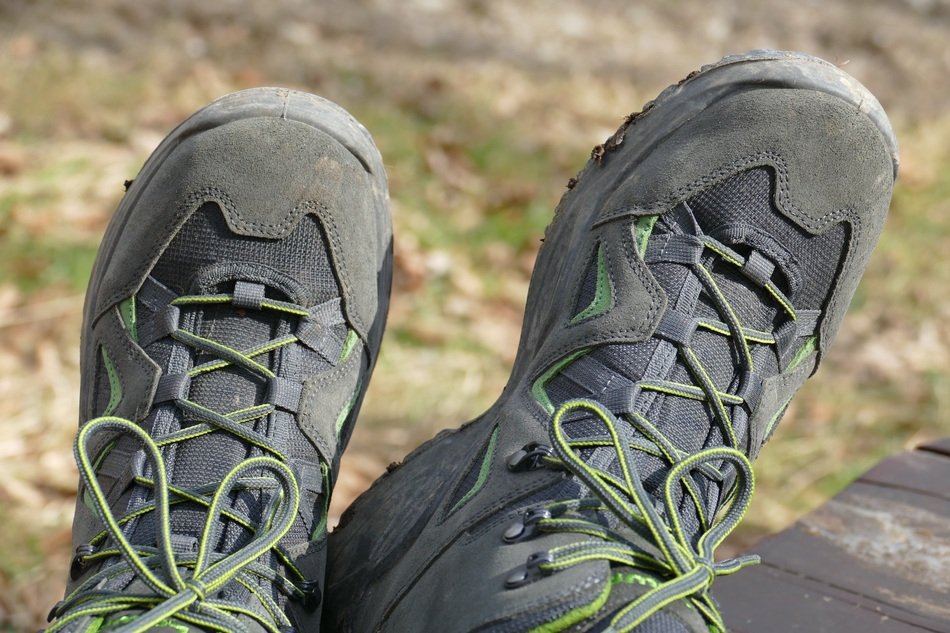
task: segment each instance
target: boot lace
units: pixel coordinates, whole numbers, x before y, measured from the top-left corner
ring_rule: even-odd
[[[274,413],[275,405],[267,402],[222,414],[187,398],[187,383],[196,376],[234,365],[260,378],[279,383],[283,379],[255,358],[301,340],[297,333],[277,338],[253,349],[242,351],[180,328],[175,317],[165,331],[173,340],[215,357],[190,369],[184,378],[178,377],[176,407],[198,423],[154,438],[133,421],[113,416],[97,417],[83,426],[75,439],[74,453],[88,501],[105,528],[93,537],[80,558],[83,565],[114,559],[76,588],[51,611],[50,619],[58,618],[47,632],[61,631],[80,618],[132,613],[115,617],[118,633],[137,633],[173,618],[212,631],[247,631],[239,615],[253,619],[266,630],[276,633],[293,626],[273,597],[261,589],[262,579],[294,601],[314,600],[315,582],[307,581],[278,544],[294,523],[300,501],[300,489],[284,453],[266,436],[252,429],[250,423]],[[227,432],[258,448],[261,454],[245,459],[222,478],[190,489],[170,484],[162,451],[169,446],[214,432]],[[100,434],[133,436],[142,446],[150,470],[136,475],[133,482],[152,491],[150,500],[117,517],[97,479],[95,462],[90,457],[90,440]],[[170,522],[171,508],[184,502],[205,508],[206,518],[195,553],[176,552]],[[236,289],[234,294],[180,296],[171,301],[165,311],[176,314],[180,308],[230,303],[246,308],[247,301]],[[270,498],[258,522],[228,504],[234,493],[253,490]],[[326,312],[323,305],[312,311],[293,303],[259,298],[255,308],[298,317],[312,327],[314,312]],[[132,521],[151,513],[155,515],[155,546],[132,544],[125,533]],[[226,521],[243,527],[252,538],[228,554],[214,551]],[[240,583],[261,606],[259,610],[214,595],[230,582]],[[102,589],[108,581],[131,572],[148,590],[140,593]],[[271,551],[285,571],[261,563],[258,559]]]
[[[531,555],[525,565],[510,576],[506,584],[510,589],[585,561],[602,560],[652,573],[643,579],[650,588],[614,614],[605,632],[627,633],[669,604],[686,598],[715,630],[725,630],[723,619],[708,591],[717,576],[731,574],[760,560],[751,555],[715,562],[714,551],[744,517],[754,490],[754,477],[750,460],[740,446],[729,407],[744,407],[748,417],[760,397],[762,379],[755,373],[751,343],[774,346],[783,368],[788,368],[791,343],[813,332],[819,311],[797,310],[771,277],[775,266],[756,250],[745,256],[710,236],[678,233],[651,240],[644,254],[646,263],[667,262],[688,265],[723,321],[691,317],[667,308],[656,334],[673,344],[692,378],[693,384],[647,378],[619,387],[597,400],[570,399],[554,410],[549,429],[551,447],[532,443],[514,455],[509,465],[514,470],[542,467],[566,470],[584,484],[590,494],[530,508],[505,536],[509,543],[543,533],[576,533],[590,538]],[[721,429],[724,444],[689,453],[681,449],[632,405],[638,393],[650,390],[707,403],[714,423]],[[716,258],[739,268],[746,278],[768,292],[787,318],[773,333],[744,327],[713,275],[711,265]],[[727,337],[738,361],[741,378],[733,394],[719,389],[689,341],[697,327]],[[638,451],[660,459],[669,467],[655,493],[647,492],[635,458]],[[697,481],[697,475],[729,488],[717,516],[708,516]],[[695,535],[684,523],[684,506],[695,512],[699,528]],[[585,432],[569,434],[564,426],[582,418]],[[602,468],[590,460],[593,449],[607,449],[610,459],[597,459]],[[571,378],[583,380],[584,371]]]

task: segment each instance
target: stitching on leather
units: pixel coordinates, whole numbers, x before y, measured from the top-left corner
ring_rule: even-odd
[[[359,332],[361,336],[369,330],[361,314],[356,310],[350,311],[347,298],[353,296],[352,288],[346,274],[337,274],[336,269],[343,271],[350,271],[350,267],[345,250],[341,241],[337,224],[332,214],[327,206],[313,201],[306,201],[298,205],[297,209],[303,209],[300,213],[312,213],[320,222],[331,245],[330,252],[331,261],[335,264],[334,269],[334,275],[340,286],[342,297],[342,310]]]
[[[141,375],[150,375],[153,383],[155,371],[143,358],[145,352],[129,338],[128,333],[124,330],[120,330],[121,334],[117,335],[119,324],[118,307],[114,307],[110,312],[109,320],[101,322],[100,327],[104,329],[103,336],[98,337],[100,346],[105,342],[107,349],[114,343],[119,345],[125,353],[113,360],[114,369],[119,378],[123,388],[122,396],[116,408],[116,412],[128,410],[127,404],[131,395],[137,400],[148,394],[137,393],[131,394],[129,388],[136,385],[127,381],[127,361],[135,364],[134,373]],[[148,398],[148,402],[143,401],[135,408],[133,417],[137,420],[143,418],[150,409],[152,398]]]
[[[623,262],[629,266],[635,278],[639,281],[650,298],[649,303],[643,317],[630,328],[617,328],[603,332],[598,335],[579,338],[558,347],[546,354],[538,365],[539,369],[535,378],[555,361],[567,353],[579,348],[611,341],[619,337],[626,338],[638,337],[642,339],[648,326],[656,321],[659,301],[664,294],[638,253],[634,249],[632,223],[623,229],[620,239],[622,246]]]
[[[597,259],[599,248],[606,248],[606,244],[601,240],[595,240],[594,247],[588,254],[584,261],[584,265],[579,267],[579,274],[575,276],[573,297],[571,302],[572,306],[571,311],[576,311],[588,270]],[[572,320],[577,315],[568,315],[566,327],[574,327],[580,324],[601,316],[606,312],[588,317],[573,324]],[[587,307],[583,306],[579,309],[582,311]],[[605,261],[607,261],[607,253],[605,252]],[[609,277],[609,267],[607,267],[608,275]]]
[[[312,432],[313,436],[309,433],[305,434],[326,454],[322,456],[328,463],[332,462],[336,452],[337,444],[335,437],[332,441],[332,447],[317,430],[317,425],[312,412],[318,397],[324,394],[324,390],[317,387],[328,385],[351,372],[354,365],[358,368],[362,350],[359,353],[352,353],[343,363],[331,370],[323,373],[305,382],[303,388],[306,395],[302,397],[299,414],[301,426]]]

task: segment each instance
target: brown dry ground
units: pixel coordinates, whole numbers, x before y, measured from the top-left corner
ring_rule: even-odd
[[[122,180],[132,177],[151,149],[178,120],[221,93],[258,84],[289,85],[325,95],[349,108],[374,132],[390,174],[396,234],[397,271],[390,324],[381,359],[334,497],[334,516],[386,466],[440,428],[456,425],[488,406],[504,384],[516,345],[527,284],[538,241],[566,182],[622,118],[686,73],[729,52],[764,46],[805,50],[842,65],[873,89],[891,114],[902,143],[903,170],[886,232],[825,368],[798,398],[757,466],[759,485],[751,513],[731,543],[734,549],[782,527],[838,490],[882,455],[950,432],[950,136],[947,79],[950,74],[950,3],[944,0],[735,1],[592,0],[588,2],[455,0],[139,2],[120,0],[0,1],[0,630],[34,631],[62,592],[76,479],[70,448],[76,425],[78,341],[82,290],[101,232],[122,193]]]

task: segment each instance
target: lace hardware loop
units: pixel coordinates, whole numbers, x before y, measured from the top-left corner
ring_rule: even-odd
[[[96,549],[92,544],[82,544],[76,547],[74,555],[71,562],[69,575],[71,580],[75,581],[84,574],[88,565],[85,559],[89,556],[95,553]]]
[[[232,299],[233,305],[239,308],[255,310],[261,310],[263,301],[265,300],[265,288],[263,284],[243,281],[235,281]]]
[[[299,587],[303,594],[301,601],[302,608],[309,613],[313,612],[319,607],[322,602],[322,593],[319,581],[315,580],[305,580]]]
[[[761,400],[762,395],[764,391],[764,380],[760,375],[752,371],[747,371],[742,374],[740,385],[735,395],[743,399],[743,405],[750,415],[754,412]]]
[[[507,461],[508,469],[513,472],[522,472],[534,470],[544,467],[544,458],[548,458],[553,457],[555,451],[551,447],[537,442],[533,442],[526,445],[521,449],[510,456]]]
[[[505,582],[505,588],[510,589],[515,589],[530,583],[539,578],[548,576],[552,574],[553,570],[543,566],[548,565],[554,562],[554,556],[548,551],[541,551],[530,555],[523,566],[508,576]]]
[[[549,519],[553,516],[550,510],[543,508],[534,508],[528,510],[523,513],[521,518],[510,526],[504,533],[503,540],[507,543],[513,543],[529,539],[537,534],[538,530],[538,522],[544,519]]]
[[[55,618],[59,616],[59,612],[65,604],[65,600],[60,600],[52,607],[48,614],[47,618],[47,622],[52,622]]]
[[[762,255],[757,251],[753,250],[745,260],[740,269],[743,274],[754,283],[763,287],[769,282],[775,269],[775,264]]]

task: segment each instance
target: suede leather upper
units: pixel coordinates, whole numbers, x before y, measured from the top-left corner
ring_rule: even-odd
[[[883,224],[893,183],[897,149],[882,111],[866,91],[831,65],[803,56],[765,51],[722,61],[665,92],[646,112],[633,118],[598,151],[563,198],[546,236],[532,277],[518,357],[504,395],[487,412],[455,433],[445,432],[413,453],[401,466],[383,477],[351,507],[330,539],[330,581],[325,623],[339,631],[448,631],[603,630],[615,611],[648,591],[648,586],[622,580],[625,570],[596,557],[513,587],[505,584],[533,555],[590,537],[567,531],[551,531],[509,543],[504,536],[524,512],[576,490],[575,477],[551,467],[513,473],[508,461],[530,442],[551,443],[551,403],[544,400],[544,378],[580,364],[575,355],[611,345],[632,345],[655,338],[661,319],[683,297],[669,296],[637,246],[637,217],[683,213],[682,203],[754,168],[767,168],[777,186],[771,205],[808,234],[823,233],[846,222],[841,251],[825,253],[835,273],[821,280],[830,289],[811,313],[817,313],[817,352],[804,352],[794,366],[784,360],[780,371],[764,376],[760,396],[752,403],[742,450],[754,458],[788,401],[813,370],[834,335]],[[578,300],[600,247],[612,298],[599,313],[578,320]],[[707,631],[707,625],[696,609],[680,599],[643,624],[645,631]],[[488,470],[481,487],[460,507],[458,492],[485,463]],[[626,539],[659,557],[656,545],[618,527]],[[576,380],[594,380],[579,368]],[[675,419],[655,422],[674,429]]]
[[[107,231],[94,268],[87,295],[82,340],[81,425],[106,414],[136,423],[155,436],[167,435],[202,421],[184,410],[192,403],[224,414],[268,403],[275,408],[265,418],[242,423],[269,443],[293,471],[301,500],[298,516],[281,549],[302,575],[291,580],[307,591],[322,591],[326,557],[324,523],[328,495],[378,353],[387,311],[391,276],[392,240],[386,181],[381,159],[366,130],[339,107],[315,96],[269,87],[230,94],[191,116],[162,142],[129,189]],[[171,484],[186,488],[224,474],[247,449],[249,458],[261,450],[243,447],[221,430],[164,447],[164,457]],[[114,444],[105,435],[90,442],[99,478],[116,519],[144,503],[150,493],[133,481],[148,471],[141,449],[124,436]],[[81,493],[74,523],[74,545],[85,548],[104,525]],[[320,624],[319,608],[273,593],[296,626],[313,630]],[[171,514],[173,540],[184,548],[198,537],[198,518],[175,506]],[[157,542],[147,518],[129,520],[129,538],[145,547]],[[241,528],[229,522],[218,546],[228,553],[242,546]],[[246,493],[233,506],[253,519],[267,499]],[[68,593],[99,571],[99,565],[75,565]],[[253,355],[215,366],[213,353],[224,347]],[[226,306],[201,308],[202,297],[214,297],[226,292]],[[262,309],[267,300],[292,303],[291,312]],[[214,346],[189,352],[187,340],[211,340]],[[264,618],[268,612],[249,595],[244,604]],[[267,354],[252,351],[270,340],[284,341]],[[175,302],[197,294],[198,308]],[[137,311],[137,326],[122,311]],[[127,589],[146,590],[137,579]],[[276,564],[269,553],[261,564]],[[108,547],[98,539],[92,549]],[[241,593],[233,583],[227,591]]]

